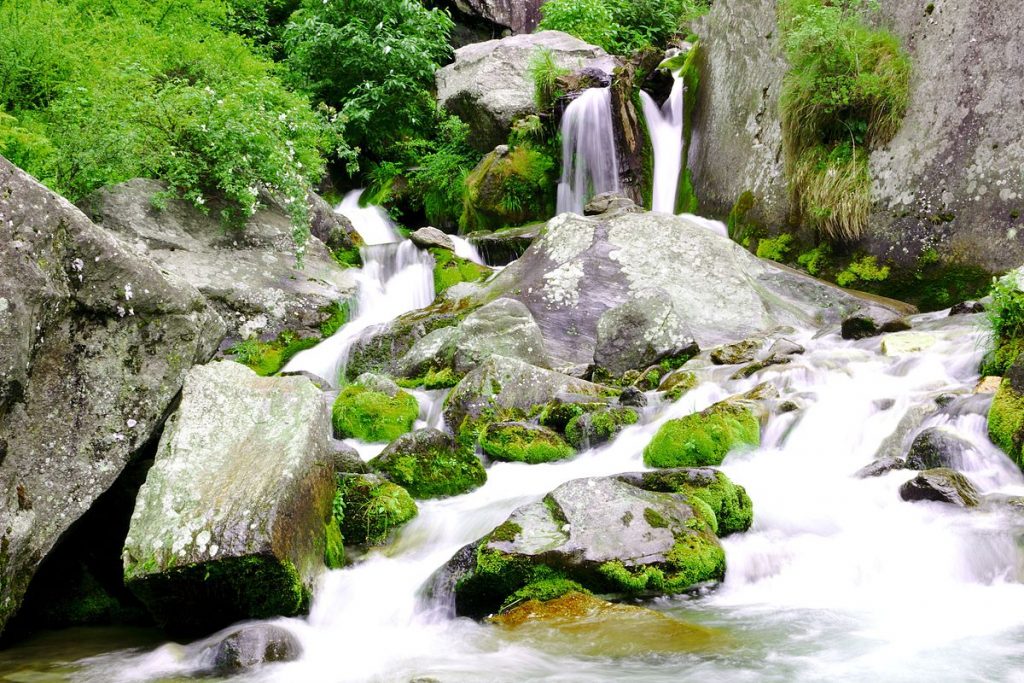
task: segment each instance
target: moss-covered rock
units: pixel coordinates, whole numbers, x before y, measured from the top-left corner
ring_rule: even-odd
[[[358,385],[349,385],[342,390],[333,405],[332,418],[335,434],[341,438],[355,438],[362,441],[379,443],[392,441],[401,435],[411,431],[419,413],[419,404],[413,396],[403,391],[397,391],[393,396]]]
[[[389,534],[415,517],[419,513],[416,503],[404,488],[377,475],[370,474],[364,475],[339,475],[335,504],[335,517],[346,543],[353,545],[380,545],[387,541]]]
[[[483,429],[479,442],[484,453],[494,460],[521,462],[532,464],[543,463],[566,458],[575,454],[575,450],[551,429],[522,422],[498,422],[489,424]]]
[[[698,384],[698,380],[695,374],[691,372],[680,370],[676,370],[663,378],[657,389],[665,394],[666,398],[672,401],[678,400],[680,397]]]
[[[640,488],[655,491],[681,493],[692,499],[698,499],[707,505],[706,517],[714,532],[720,537],[749,530],[753,520],[753,506],[751,500],[743,487],[733,483],[724,473],[708,468],[681,468],[620,475],[620,479]]]
[[[486,472],[481,462],[473,451],[458,446],[453,437],[438,430],[427,428],[402,435],[393,442],[378,456],[370,461],[370,467],[406,489],[416,499],[442,497],[462,494],[479,487],[486,481]]]
[[[538,416],[538,420],[541,425],[560,433],[564,433],[569,422],[587,412],[604,408],[607,404],[595,402],[565,402],[559,399],[555,399],[544,405]]]
[[[751,406],[745,402],[727,401],[715,404],[704,411],[666,422],[644,450],[644,463],[652,467],[694,467],[719,465],[730,450],[742,446],[757,446],[760,442],[760,424]]]
[[[467,177],[463,211],[460,221],[460,231],[464,233],[481,230],[496,230],[512,226],[519,226],[535,221],[547,219],[555,213],[555,205],[558,165],[548,152],[535,145],[523,143],[510,148],[504,144],[486,155]]]
[[[428,251],[433,255],[435,263],[433,271],[435,294],[439,295],[452,286],[464,282],[478,282],[486,279],[492,273],[491,269],[455,255],[454,253],[445,249],[433,248]]]
[[[994,398],[988,414],[988,430],[990,439],[1020,466],[1024,468],[1024,413],[1024,356],[1020,356],[1009,369]]]
[[[637,423],[639,419],[638,413],[633,408],[607,408],[592,412],[586,412],[570,420],[565,429],[566,440],[576,448],[582,450],[595,447],[611,440],[626,427]]]

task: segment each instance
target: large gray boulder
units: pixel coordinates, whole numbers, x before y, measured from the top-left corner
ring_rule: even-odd
[[[208,632],[242,619],[299,614],[308,608],[315,577],[324,567],[326,536],[335,489],[327,411],[320,391],[305,377],[262,378],[241,364],[226,361],[195,367],[186,378],[181,405],[170,421],[161,439],[154,464],[140,490],[123,551],[125,582],[160,624],[182,632]]]
[[[546,0],[448,0],[444,3],[453,9],[457,17],[461,15],[473,24],[484,24],[496,32],[509,31],[515,34],[530,33],[536,28],[541,18],[541,8]]]
[[[573,70],[592,67],[610,74],[616,65],[615,59],[599,48],[560,31],[545,31],[534,34],[521,35],[469,45],[456,50],[454,62],[438,71],[436,75],[438,101],[441,105],[467,122],[472,130],[471,142],[478,151],[487,152],[506,142],[513,122],[517,119],[536,111],[533,94],[534,85],[529,73],[531,60],[541,50],[549,50],[560,67]]]
[[[673,301],[664,291],[655,290],[642,293],[620,305],[605,312],[598,321],[594,355],[594,365],[618,377],[630,369],[643,369],[665,358],[696,355],[699,350],[687,326],[680,315],[676,313]]]
[[[164,208],[154,208],[154,197],[168,188],[159,181],[136,179],[99,191],[83,203],[87,212],[105,228],[119,235],[166,270],[195,285],[223,315],[231,335],[244,339],[251,336],[272,337],[287,329],[302,336],[319,335],[320,325],[332,315],[334,304],[355,294],[355,275],[335,263],[317,232],[326,240],[339,240],[351,227],[343,217],[333,213],[323,200],[311,196],[313,234],[304,248],[301,269],[297,263],[290,216],[272,200],[247,221],[243,230],[224,228],[215,209],[205,214],[183,200],[167,200]]]
[[[436,578],[440,588],[453,590],[457,614],[478,617],[497,611],[522,589],[529,591],[530,583],[557,578],[572,580],[593,591],[652,595],[684,592],[704,582],[721,580],[725,574],[725,555],[710,524],[714,514],[691,490],[688,494],[669,490],[648,490],[642,475],[624,475],[620,477],[578,479],[563,484],[537,502],[516,509],[507,521],[483,538],[459,551]],[[713,475],[703,482],[712,486],[718,482]],[[693,479],[696,488],[701,486],[700,480]]]
[[[1016,6],[1007,3],[948,1],[921,6],[896,0],[881,0],[878,24],[894,32],[910,55],[913,64],[909,106],[900,131],[889,144],[871,153],[873,207],[863,247],[880,257],[911,267],[927,249],[999,273],[1024,262],[1024,241],[1019,237],[1024,189],[1019,171],[1024,164],[1024,121],[1019,83],[1024,67],[1024,19]],[[689,159],[703,211],[724,217],[744,191],[751,191],[756,199],[749,216],[763,225],[786,225],[790,212],[785,176],[778,99],[787,65],[781,51],[775,0],[716,0],[711,11],[694,29],[701,38],[701,81],[694,123],[694,142]]]
[[[664,315],[654,316],[638,344],[655,340],[654,351],[667,350],[688,335],[703,349],[765,334],[781,326],[820,326],[834,323],[865,305],[862,300],[838,288],[754,256],[735,243],[683,216],[615,210],[607,214],[584,217],[567,213],[554,218],[524,255],[489,281],[479,299],[487,300],[502,296],[516,299],[526,304],[543,333],[546,350],[556,367],[591,364],[598,352],[600,322],[608,311],[627,305],[645,307],[653,294],[661,300]],[[626,353],[617,343],[615,353]]]
[[[130,460],[157,434],[190,366],[211,357],[224,335],[224,323],[193,286],[171,275],[92,222],[76,208],[0,157],[0,458],[0,632],[19,606],[30,580],[58,540],[114,482]]]

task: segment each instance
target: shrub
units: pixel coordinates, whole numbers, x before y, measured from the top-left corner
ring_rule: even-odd
[[[756,253],[757,257],[768,259],[779,262],[785,262],[787,253],[791,250],[792,235],[787,233],[783,233],[773,238],[763,238],[758,243]]]
[[[691,21],[707,11],[709,4],[706,0],[550,0],[542,6],[542,20],[538,28],[545,30],[561,30],[615,54],[628,54],[652,45],[663,47]]]
[[[534,85],[534,100],[538,111],[544,112],[550,110],[558,99],[564,95],[558,84],[559,77],[566,75],[571,71],[559,66],[555,60],[554,54],[550,49],[538,48],[529,63],[529,73]]]
[[[607,50],[611,50],[615,31],[613,14],[608,3],[603,0],[550,0],[541,7],[542,18],[537,29],[564,31],[588,43],[599,46]]]

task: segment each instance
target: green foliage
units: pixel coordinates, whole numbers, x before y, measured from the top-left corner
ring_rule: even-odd
[[[1021,291],[1017,274],[1013,273],[1001,279],[994,280],[991,291],[992,302],[987,309],[987,313],[993,332],[997,339],[1004,340],[1015,338],[1024,337],[1024,291]]]
[[[500,611],[505,612],[527,601],[534,600],[545,602],[559,598],[570,593],[576,593],[591,594],[588,590],[578,583],[562,577],[553,577],[535,580],[511,594],[502,605]]]
[[[562,440],[560,436],[553,431],[544,427],[536,427],[514,422],[489,424],[483,431],[479,441],[481,448],[486,455],[496,460],[535,464],[564,459],[575,454],[574,449]]]
[[[844,270],[839,273],[836,279],[837,284],[844,287],[850,286],[859,281],[864,282],[875,282],[887,280],[890,272],[889,266],[878,266],[876,256],[865,256],[857,260],[852,261]]]
[[[538,111],[545,112],[551,110],[557,100],[565,94],[559,87],[558,82],[559,77],[566,75],[571,71],[559,66],[555,60],[553,50],[538,48],[529,63],[529,73],[534,85],[534,100]]]
[[[17,119],[0,111],[0,154],[22,169],[33,169],[29,171],[42,183],[53,186],[55,180],[55,161],[56,151],[40,125],[23,127]]]
[[[584,413],[571,419],[566,426],[565,431],[567,441],[578,449],[592,448],[610,441],[627,426],[635,424],[639,421],[639,416],[633,408],[610,408]]]
[[[353,438],[372,443],[387,443],[412,430],[415,421],[419,413],[418,403],[413,396],[403,391],[398,392],[394,397],[356,385],[350,385],[343,389],[334,403],[332,411],[332,419],[336,435],[342,438]]]
[[[221,24],[224,30],[242,35],[250,40],[270,57],[279,58],[284,55],[281,40],[285,25],[292,12],[300,6],[300,0],[227,0],[227,12]]]
[[[665,47],[672,37],[680,34],[687,24],[707,11],[709,3],[702,0],[550,0],[542,6],[542,19],[538,29],[564,31],[584,41],[601,47],[614,54],[628,54],[649,46]]]
[[[269,376],[278,373],[290,359],[299,352],[313,347],[321,340],[316,337],[310,337],[300,338],[292,331],[284,331],[276,338],[270,341],[262,341],[256,338],[250,338],[239,342],[228,349],[228,353],[233,355],[235,361],[247,366],[261,376]]]
[[[785,262],[787,253],[791,250],[791,245],[793,238],[792,234],[783,233],[773,238],[762,238],[758,243],[756,253],[757,257],[768,259],[779,262]]]
[[[739,404],[717,403],[704,411],[665,422],[644,451],[644,463],[651,467],[695,467],[720,465],[725,456],[733,449],[740,446],[757,446],[760,442],[760,423],[749,407]]]
[[[865,17],[874,4],[862,0],[784,0],[779,11],[784,50],[791,66],[784,80],[780,103],[791,190],[799,209],[823,234],[834,240],[854,240],[862,233],[870,204],[870,179],[867,167],[868,149],[888,142],[896,134],[905,112],[909,95],[910,61],[893,35],[871,27]]]
[[[304,0],[301,9],[295,13],[284,35],[286,62],[295,83],[314,97],[336,109],[345,138],[352,147],[384,159],[392,147],[407,137],[419,137],[424,122],[429,120],[435,107],[430,92],[434,85],[434,73],[451,54],[447,36],[454,24],[445,11],[427,8],[416,0]]]
[[[504,156],[493,152],[487,155],[466,178],[462,215],[459,222],[460,232],[466,233],[481,230],[494,230],[545,219],[554,213],[559,164],[553,153],[547,146],[524,142],[512,147]]]
[[[413,519],[419,513],[416,503],[405,489],[398,485],[379,478],[360,475],[339,476],[339,486],[335,497],[344,500],[344,516],[338,520],[346,543],[361,545],[379,545],[384,543],[393,530]]]
[[[807,270],[812,275],[820,275],[826,266],[831,255],[831,250],[828,244],[821,244],[813,249],[800,254],[796,261]]]

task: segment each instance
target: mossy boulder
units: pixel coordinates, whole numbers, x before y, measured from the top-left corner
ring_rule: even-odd
[[[491,269],[455,255],[452,251],[435,247],[429,250],[435,261],[433,272],[435,294],[440,295],[454,285],[464,282],[478,282],[486,279],[492,273]]]
[[[539,220],[545,220],[555,213],[558,164],[546,151],[529,144],[520,144],[513,147],[500,145],[485,156],[467,177],[463,211],[460,221],[460,231],[464,233],[482,230],[494,231],[511,226],[519,226]]]
[[[1016,359],[1007,372],[992,402],[988,416],[988,430],[990,439],[1020,466],[1024,468],[1024,413],[1024,354]]]
[[[544,405],[538,416],[538,420],[541,425],[560,433],[564,433],[568,424],[574,419],[587,412],[602,409],[608,405],[602,402],[578,401],[580,402],[567,401],[557,398]]]
[[[575,454],[575,450],[556,433],[548,428],[521,422],[498,422],[489,424],[482,431],[479,442],[482,450],[486,455],[495,460],[535,464],[568,458]]]
[[[332,411],[332,418],[335,434],[341,438],[354,438],[367,442],[380,443],[392,441],[401,435],[411,431],[419,413],[418,401],[412,395],[400,390],[391,395],[359,385],[349,385],[342,390],[335,401]]]
[[[330,430],[320,390],[303,377],[261,378],[247,368],[231,361],[196,367],[186,377],[181,405],[169,422],[159,444],[155,461],[139,491],[123,551],[125,583],[161,625],[181,632],[208,632],[237,621],[303,613],[308,607],[316,577],[324,568],[335,483],[328,445]]]
[[[351,474],[339,476],[335,504],[335,521],[339,524],[345,543],[353,545],[379,545],[386,542],[391,532],[413,519],[419,513],[416,503],[404,488],[375,474]]]
[[[663,377],[657,388],[657,390],[665,393],[667,399],[674,401],[679,399],[680,397],[698,384],[697,376],[691,372],[678,369]]]
[[[709,468],[677,468],[619,475],[621,480],[646,490],[684,494],[692,505],[699,505],[698,500],[707,505],[705,516],[715,533],[720,537],[749,530],[753,520],[753,504],[743,487],[734,483],[722,472]]]
[[[480,618],[510,604],[511,596],[528,596],[538,585],[556,589],[554,595],[574,582],[589,591],[649,595],[681,593],[709,581],[720,581],[725,576],[725,555],[705,515],[708,505],[691,505],[683,494],[647,491],[617,478],[590,478],[571,481],[550,492],[543,500],[518,508],[507,521],[482,539],[460,550],[435,578],[435,589],[454,590],[457,614]]]
[[[425,428],[401,436],[394,441],[378,456],[369,462],[371,468],[407,490],[416,499],[444,497],[463,494],[481,486],[486,480],[486,471],[474,451],[459,447],[452,436],[435,429]]]
[[[645,464],[652,467],[695,467],[719,465],[730,451],[738,447],[757,447],[760,442],[760,423],[752,405],[745,401],[725,401],[716,404],[703,411],[668,421],[662,426],[645,449],[643,455]]]
[[[595,447],[610,441],[620,432],[628,426],[635,424],[639,421],[639,415],[633,408],[624,407],[620,408],[605,408],[595,411],[583,413],[571,419],[566,426],[565,430],[566,440],[576,448],[582,450]]]

